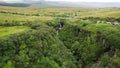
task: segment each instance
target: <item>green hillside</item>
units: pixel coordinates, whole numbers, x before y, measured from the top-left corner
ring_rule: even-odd
[[[64,8],[50,7],[34,7],[36,6],[27,7],[21,8],[23,7],[12,7],[0,6],[0,68],[120,68],[120,24],[120,9],[118,8],[68,8],[62,7]],[[108,24],[105,22],[112,22],[112,24]],[[117,24],[113,23],[115,22],[119,22]]]

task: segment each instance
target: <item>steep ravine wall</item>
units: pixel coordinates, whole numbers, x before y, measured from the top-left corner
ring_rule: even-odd
[[[120,58],[118,57],[120,56],[115,54],[119,53],[119,47],[120,45],[118,41],[120,40],[118,40],[114,38],[113,37],[112,39],[113,35],[119,39],[119,33],[116,32],[116,33],[111,33],[115,31],[109,30],[107,32],[107,28],[102,27],[105,28],[100,30],[98,29],[103,26],[103,25],[99,24],[101,25],[98,27],[97,26],[98,24],[94,26],[91,28],[91,25],[95,25],[94,24],[83,26],[82,25],[80,26],[75,25],[70,23],[71,24],[67,23],[69,24],[64,25],[60,33],[59,37],[62,42],[63,40],[63,42],[68,49],[70,49],[74,56],[75,56],[78,63],[78,64],[81,63],[83,68],[87,68],[91,67],[92,68],[92,67],[96,68],[101,67],[113,67],[115,68],[119,66],[117,65],[119,62],[113,61],[117,59],[115,58]],[[119,44],[115,44],[115,43],[116,42],[111,40],[117,40],[115,41]],[[90,29],[97,29],[96,31]],[[107,27],[111,27],[113,26],[109,26]],[[115,28],[114,26],[113,28]],[[106,33],[105,31],[106,29]],[[117,35],[115,34],[117,33]],[[112,42],[112,46],[111,44]],[[104,60],[105,58],[105,62]],[[107,35],[108,34],[110,35]]]

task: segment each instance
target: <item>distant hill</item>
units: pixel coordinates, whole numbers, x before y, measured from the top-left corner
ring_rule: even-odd
[[[0,2],[0,6],[6,6],[19,7],[26,7],[30,6],[30,4],[24,3],[12,3]]]
[[[36,3],[34,3],[32,4],[44,5],[47,6],[45,5],[49,6],[53,6],[64,7],[120,7],[120,2],[109,2],[105,3],[101,2],[61,2],[63,1],[59,2],[50,2],[46,1],[48,2],[44,2],[40,3],[42,2],[38,3],[40,2]]]
[[[120,7],[120,2],[72,2],[58,1],[50,1],[40,0],[38,1],[34,0],[36,1],[30,0],[25,0],[21,1],[21,3],[9,3],[6,1],[8,3],[2,3],[4,2],[0,3],[0,5],[6,6],[10,6],[23,7],[29,6],[31,4],[39,6],[49,6],[62,7]]]

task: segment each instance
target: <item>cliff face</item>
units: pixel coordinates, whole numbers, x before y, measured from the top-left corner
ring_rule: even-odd
[[[63,26],[65,27],[63,27],[59,37],[62,42],[63,40],[63,42],[68,49],[70,49],[73,54],[74,57],[76,57],[77,63],[82,65],[83,68],[100,68],[102,67],[115,68],[119,67],[119,61],[118,63],[120,56],[119,54],[120,50],[119,52],[120,47],[118,46],[120,46],[119,42],[120,40],[118,40],[120,37],[117,36],[120,35],[119,30],[120,29],[115,26],[113,26],[105,24],[99,24],[95,23],[93,24],[89,22],[91,21],[80,21],[82,22],[78,21],[80,22],[70,23]]]

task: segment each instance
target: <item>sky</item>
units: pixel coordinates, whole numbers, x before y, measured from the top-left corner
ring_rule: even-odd
[[[75,2],[120,2],[120,0],[46,0],[49,1],[62,1]]]
[[[62,1],[75,2],[120,2],[120,0],[45,0],[48,1]],[[13,2],[24,2],[25,0],[0,0],[0,1]],[[39,0],[26,0],[28,1],[41,1]]]

